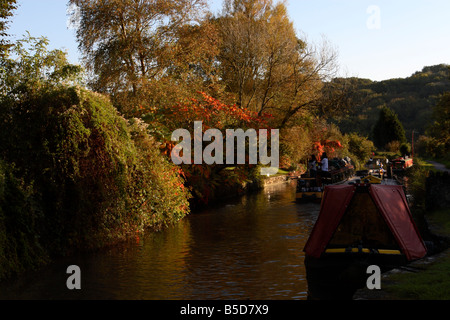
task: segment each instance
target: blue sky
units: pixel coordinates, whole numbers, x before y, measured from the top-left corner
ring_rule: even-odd
[[[379,81],[386,79],[407,77],[426,66],[443,63],[450,64],[450,1],[445,0],[294,0],[287,0],[287,4],[289,15],[295,26],[299,35],[306,38],[309,42],[319,44],[324,36],[338,52],[342,75],[366,78]],[[50,48],[66,49],[71,61],[77,64],[79,55],[74,31],[67,28],[66,0],[17,0],[20,6],[12,20],[9,33],[19,39],[27,30],[34,36],[46,36],[50,41]],[[219,10],[222,6],[222,0],[208,0],[213,11]]]

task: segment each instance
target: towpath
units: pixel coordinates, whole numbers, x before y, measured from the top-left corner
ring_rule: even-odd
[[[426,161],[429,163],[433,165],[437,170],[450,173],[450,169],[447,169],[445,165],[443,164],[432,161]]]

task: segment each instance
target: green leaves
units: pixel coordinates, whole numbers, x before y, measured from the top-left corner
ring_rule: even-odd
[[[53,253],[60,254],[74,249],[99,247],[116,242],[149,228],[157,228],[175,222],[189,213],[189,192],[184,186],[178,168],[161,155],[157,142],[147,132],[147,126],[140,120],[127,120],[120,116],[107,97],[81,88],[60,86],[56,88],[36,88],[11,103],[9,111],[0,113],[2,128],[0,132],[0,158],[16,165],[18,176],[34,186],[33,196],[43,214],[38,229],[33,231],[40,236],[39,243]]]
[[[433,110],[433,121],[430,125],[426,133],[427,133],[428,137],[422,135],[418,144],[425,146],[424,155],[439,159],[448,159],[450,156],[450,92],[447,92],[440,96],[439,101]]]
[[[104,1],[96,0],[70,0],[69,3],[74,7],[72,19],[77,25],[77,37],[79,45],[87,63],[87,68],[95,74],[92,80],[92,86],[98,91],[115,93],[123,91],[131,91],[135,93],[139,90],[144,80],[160,79],[168,71],[165,57],[173,47],[173,43],[177,41],[176,33],[181,26],[194,20],[199,10],[204,9],[205,0],[155,0],[151,1],[117,0]]]
[[[7,52],[10,46],[10,45],[6,38],[7,36],[6,30],[8,29],[8,22],[6,19],[13,15],[13,11],[17,8],[16,0],[2,0],[0,3],[0,54],[0,58],[4,58],[7,56]]]
[[[406,138],[404,129],[402,123],[398,119],[397,114],[388,107],[384,106],[380,111],[379,118],[373,130],[373,139],[376,146],[381,149],[385,148],[385,146],[391,142],[396,141],[402,143],[406,142]]]
[[[27,35],[11,46],[10,51],[10,57],[1,60],[0,65],[0,96],[12,95],[16,98],[20,98],[21,94],[45,87],[56,87],[62,84],[71,85],[78,85],[82,84],[82,67],[70,64],[67,59],[67,54],[61,50],[48,50],[49,40],[44,37],[34,37],[27,31]]]

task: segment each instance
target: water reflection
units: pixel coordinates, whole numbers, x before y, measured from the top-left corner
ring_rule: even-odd
[[[145,299],[149,300],[204,299],[307,299],[307,287],[303,248],[318,214],[319,206],[295,204],[295,183],[267,187],[264,191],[258,194],[246,196],[192,215],[165,231],[148,235],[137,243],[132,243],[92,255],[74,257],[58,262],[42,271],[30,275],[10,284],[0,286],[0,299]],[[67,278],[66,269],[69,264],[80,265],[82,289],[78,291],[69,291],[64,284]]]

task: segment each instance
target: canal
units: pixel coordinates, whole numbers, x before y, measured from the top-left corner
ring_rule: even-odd
[[[142,238],[98,253],[67,258],[54,263],[42,270],[25,275],[18,280],[0,285],[0,299],[106,299],[181,300],[220,299],[243,300],[278,300],[307,299],[307,285],[303,249],[319,212],[319,204],[295,204],[295,181],[288,183],[269,186],[259,193],[244,196],[190,215],[179,223],[161,232],[149,234]],[[69,265],[78,265],[81,271],[81,290],[67,290],[66,281],[69,276],[66,272]]]

